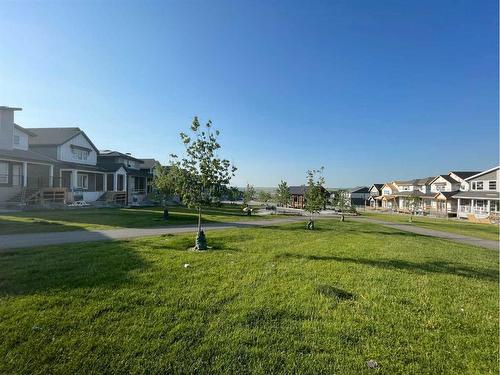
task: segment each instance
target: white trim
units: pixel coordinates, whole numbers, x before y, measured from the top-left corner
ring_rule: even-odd
[[[12,162],[23,163],[25,162],[31,164],[37,164],[41,165],[54,166],[54,164],[51,164],[47,162],[40,162],[30,161],[26,159],[20,159],[22,160],[16,159],[10,159],[4,158],[0,156],[0,161],[7,161]]]
[[[88,190],[89,186],[89,175],[85,173],[79,173],[79,175],[77,171],[77,176],[76,187],[84,190]],[[81,183],[82,181],[81,187],[79,184],[79,179],[81,176]],[[85,181],[86,181],[86,184],[82,183]],[[84,178],[85,176],[85,180]]]

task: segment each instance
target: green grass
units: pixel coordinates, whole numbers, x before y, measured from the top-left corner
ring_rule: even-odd
[[[425,217],[414,216],[412,225],[435,230],[449,232],[474,237],[491,240],[499,240],[499,225],[491,224],[481,224],[468,222],[464,220],[431,218]],[[409,215],[405,214],[385,214],[369,212],[361,212],[362,215],[372,218],[386,221],[395,222],[408,223],[409,219]]]
[[[265,228],[208,232],[208,240],[213,249],[207,252],[186,251],[193,243],[193,234],[147,238],[130,241],[81,244],[13,251],[0,254],[0,373],[45,374],[157,373],[310,374],[360,374],[377,372],[387,374],[498,374],[498,327],[499,321],[498,252],[397,231],[373,223],[319,221],[317,231],[305,231],[303,223]],[[380,370],[368,369],[365,362],[372,359],[379,363]]]
[[[157,208],[87,208],[34,211],[28,211],[16,213],[0,214],[0,234],[12,234],[69,231],[73,230],[102,229],[166,226],[170,225],[193,224],[197,222],[197,213],[193,210],[178,206],[169,208],[169,219],[166,223],[163,219],[163,209]],[[225,205],[218,208],[203,209],[203,222],[226,222],[269,218],[265,216],[246,216],[239,205]]]

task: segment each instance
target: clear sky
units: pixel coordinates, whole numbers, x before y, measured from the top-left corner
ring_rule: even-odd
[[[275,186],[282,178],[295,185],[305,182],[305,170],[324,166],[327,186],[353,186],[446,173],[450,170],[481,170],[498,164],[498,9],[497,0],[368,1],[267,1],[183,1],[150,2],[73,1],[59,2],[0,2],[0,104],[23,107],[16,120],[21,126],[80,126],[100,149],[113,149],[167,162],[169,153],[180,153],[182,147],[177,133],[187,128],[195,114],[203,121],[211,119],[222,132],[223,155],[239,166],[234,185]]]

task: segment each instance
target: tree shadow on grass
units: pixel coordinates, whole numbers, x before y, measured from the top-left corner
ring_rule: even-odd
[[[446,274],[497,282],[499,279],[498,270],[494,269],[477,269],[460,264],[442,261],[435,261],[420,263],[394,259],[379,259],[354,258],[335,256],[307,255],[289,253],[284,253],[276,256],[276,258],[281,258],[302,259],[312,261],[330,261],[352,263],[381,268],[395,270],[404,270],[419,273],[427,273]]]
[[[139,255],[135,248],[129,242],[114,242],[85,243],[53,247],[45,247],[41,249],[31,249],[0,252],[0,296],[11,295],[28,295],[40,293],[51,293],[76,289],[109,288],[114,289],[133,282],[132,272],[140,271],[149,268],[149,263]]]

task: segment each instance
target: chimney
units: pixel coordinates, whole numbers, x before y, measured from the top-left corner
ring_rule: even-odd
[[[14,111],[22,110],[20,108],[16,108],[4,106],[0,106],[0,149],[5,149],[9,150],[13,149],[13,144],[14,122]]]

